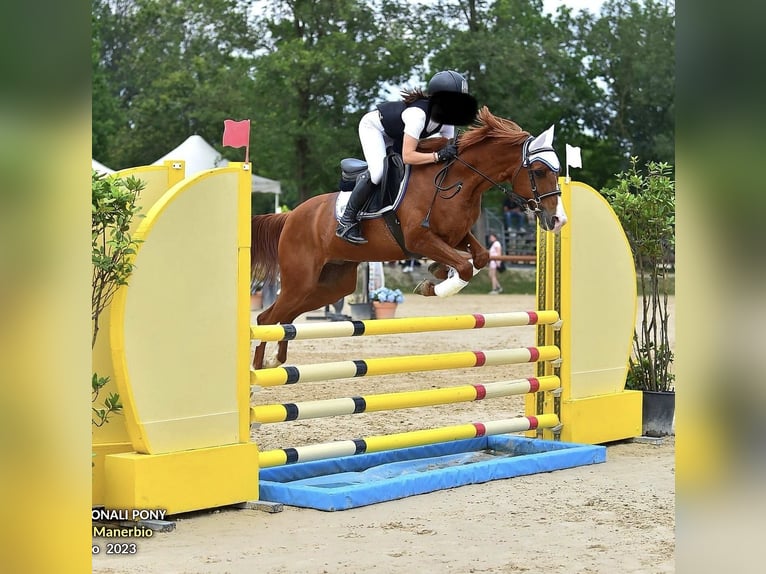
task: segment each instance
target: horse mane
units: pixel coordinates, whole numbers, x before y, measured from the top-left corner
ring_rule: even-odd
[[[513,121],[495,116],[491,113],[487,107],[483,106],[479,112],[475,124],[460,136],[459,141],[459,147],[462,151],[471,146],[490,137],[509,140],[510,144],[518,144],[527,139],[530,134],[522,129]]]

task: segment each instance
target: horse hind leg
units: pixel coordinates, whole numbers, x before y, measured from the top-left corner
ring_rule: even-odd
[[[273,345],[272,351],[267,357],[266,352],[269,344],[266,342],[262,342],[257,345],[253,357],[252,368],[256,370],[263,368],[271,368],[280,366],[286,362],[287,354],[287,341],[279,341]]]
[[[318,282],[304,299],[300,306],[291,306],[285,311],[287,297],[292,294],[283,289],[273,305],[262,312],[258,317],[258,324],[275,324],[276,322],[289,323],[293,322],[301,313],[322,307],[327,304],[334,303],[354,291],[356,287],[356,276],[357,262],[346,262],[342,264],[328,265],[320,272]],[[272,353],[267,358],[265,348],[265,342],[258,346],[253,363],[253,369],[278,367],[287,361],[287,355],[288,341],[279,341]],[[288,284],[293,286],[297,285],[297,281],[285,281],[283,276],[283,285]],[[281,317],[278,322],[275,317]]]
[[[283,364],[287,361],[287,353],[288,341],[280,341],[274,354],[273,357],[277,363],[275,366]]]
[[[287,341],[279,341],[274,347],[272,352],[263,362],[263,368],[272,368],[277,367],[285,363],[287,359]]]
[[[261,341],[256,345],[253,357],[251,368],[255,370],[266,368],[275,367],[285,362],[286,354],[286,342],[281,342],[274,344],[265,341]],[[280,346],[284,344],[285,348],[282,354],[283,358],[280,362],[279,357]],[[273,344],[273,350],[271,354],[267,356],[267,349],[271,348]]]
[[[263,368],[264,362],[264,356],[266,348],[266,342],[260,342],[256,347],[253,358],[252,368],[257,370],[258,369]]]
[[[262,341],[257,344],[253,357],[252,369],[256,370],[264,368],[276,367],[285,362],[287,349],[287,342],[283,341],[273,344],[266,341]],[[257,316],[257,325],[265,325],[276,324],[272,317],[272,313],[275,303]],[[267,357],[267,348],[273,347],[273,351]]]

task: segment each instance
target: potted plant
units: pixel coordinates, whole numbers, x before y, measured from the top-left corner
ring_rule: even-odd
[[[370,292],[369,296],[372,303],[375,318],[379,319],[388,318],[394,318],[398,304],[404,302],[404,296],[400,289],[390,289],[385,287],[381,287]]]
[[[675,377],[671,370],[674,356],[669,339],[669,294],[671,290],[671,271],[674,261],[675,231],[675,191],[669,163],[648,162],[646,174],[637,168],[637,158],[632,157],[629,170],[619,174],[617,187],[601,190],[610,202],[624,229],[633,255],[641,296],[641,322],[634,332],[632,353],[625,388],[643,391],[643,434],[649,436],[665,436],[674,433],[673,426],[675,403]]]

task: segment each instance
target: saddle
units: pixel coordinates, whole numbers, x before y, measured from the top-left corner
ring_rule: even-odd
[[[387,212],[393,212],[400,204],[406,191],[410,170],[409,166],[405,166],[402,160],[401,155],[389,147],[387,151],[381,183],[375,186],[375,190],[368,201],[359,213],[359,218],[370,219],[384,216]],[[340,161],[341,175],[339,187],[340,192],[336,204],[336,217],[340,219],[359,175],[367,170],[367,162],[356,158],[345,158]]]

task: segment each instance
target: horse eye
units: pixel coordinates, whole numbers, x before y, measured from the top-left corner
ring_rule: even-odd
[[[538,178],[540,178],[544,177],[546,173],[545,170],[541,169],[536,169],[538,170],[533,170],[533,175]]]

